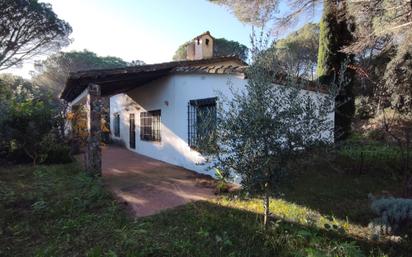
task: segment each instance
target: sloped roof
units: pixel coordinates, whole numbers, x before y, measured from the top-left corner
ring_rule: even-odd
[[[211,32],[207,31],[199,35],[192,39],[194,40],[198,39],[205,35],[207,35],[214,39],[214,37],[209,33]]]
[[[127,91],[164,76],[176,73],[198,73],[221,74],[239,74],[244,72],[247,64],[235,56],[227,56],[225,57],[217,57],[199,60],[192,60],[176,61],[163,63],[120,68],[81,71],[70,73],[64,89],[61,94],[60,98],[71,101],[83,92],[89,83],[95,83],[101,85],[101,92],[102,96],[108,96]]]

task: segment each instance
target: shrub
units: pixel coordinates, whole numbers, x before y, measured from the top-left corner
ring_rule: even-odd
[[[356,108],[355,115],[358,119],[367,119],[373,117],[374,114],[376,109],[371,102],[371,99],[368,97],[362,96],[355,98],[355,104]]]
[[[71,152],[71,148],[69,146],[61,144],[55,143],[53,143],[48,150],[47,155],[45,162],[45,163],[50,164],[57,164],[68,163],[72,161],[72,158],[70,152]]]
[[[372,140],[381,141],[383,141],[385,138],[385,131],[381,130],[383,129],[375,128],[377,129],[373,129],[367,132],[367,137]]]
[[[373,226],[377,234],[383,233],[386,234],[391,233],[395,233],[395,234],[400,232],[412,224],[412,199],[396,198],[390,197],[377,199],[372,197],[372,201],[371,208],[374,213],[380,217],[375,220],[371,226]]]
[[[386,174],[390,173],[393,177],[398,177],[401,164],[401,153],[398,147],[392,145],[370,140],[348,140],[339,147],[337,153],[338,155],[339,165],[346,170],[354,171],[361,173],[372,171],[375,173],[378,172],[383,172]]]
[[[14,101],[11,105],[10,113],[9,115],[2,124],[4,130],[7,130],[9,137],[8,139],[15,144],[16,148],[22,149],[27,156],[31,159],[33,164],[40,163],[45,160],[47,151],[50,145],[50,134],[53,124],[53,114],[49,102],[38,99],[36,100],[29,99],[21,102]]]
[[[17,148],[9,151],[6,156],[7,161],[14,163],[24,164],[31,163],[32,161],[28,155],[27,157],[27,155],[22,148]]]

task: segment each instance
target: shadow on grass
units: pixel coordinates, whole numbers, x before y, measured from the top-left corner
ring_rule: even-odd
[[[380,250],[391,256],[409,256],[411,245],[374,242],[342,234],[285,221],[274,220],[265,232],[261,225],[262,218],[259,213],[233,208],[210,202],[196,202],[165,211],[152,216],[136,219],[128,215],[104,189],[99,180],[89,178],[82,173],[78,166],[71,164],[38,167],[34,171],[32,167],[18,167],[7,170],[0,169],[1,186],[0,195],[0,246],[0,256],[97,256],[233,256],[317,256],[328,253],[332,256],[356,256],[352,253],[359,250],[369,256],[370,251],[374,251],[374,256],[378,256]]]
[[[307,256],[311,253],[316,253],[320,256],[354,256],[356,252],[361,253],[368,257],[371,252],[377,256],[383,252],[391,256],[407,256],[411,249],[410,246],[388,242],[371,241],[350,236],[346,234],[321,229],[279,219],[272,219],[268,229],[264,230],[262,226],[262,215],[252,212],[235,208],[227,207],[212,203],[203,201],[176,208],[172,210],[165,211],[157,215],[141,219],[140,222],[148,222],[156,235],[162,235],[165,231],[169,231],[169,237],[174,239],[161,242],[168,244],[167,248],[184,254],[199,251],[215,256]],[[179,242],[186,242],[187,244],[179,251]],[[192,256],[204,256],[201,254]]]
[[[336,217],[342,220],[348,220],[353,223],[363,226],[367,225],[374,217],[370,209],[370,202],[368,198],[369,194],[377,195],[388,194],[397,194],[401,187],[400,182],[395,180],[388,174],[372,171],[362,174],[345,172],[340,169],[332,168],[331,164],[324,161],[323,162],[305,166],[303,170],[295,171],[289,175],[289,180],[284,183],[281,188],[282,198],[286,200],[309,208],[318,211],[323,215]]]

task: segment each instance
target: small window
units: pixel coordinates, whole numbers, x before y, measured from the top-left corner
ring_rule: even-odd
[[[160,129],[161,119],[160,121],[161,115],[161,110],[155,110],[153,111],[145,112],[141,112],[140,115],[140,136],[141,140],[150,141],[161,141]]]
[[[117,114],[114,114],[114,136],[119,137],[120,137],[120,117],[119,113],[115,113]]]
[[[209,45],[209,39],[206,39],[205,42],[206,45]]]
[[[193,148],[198,149],[200,146],[208,144],[212,138],[214,132],[216,127],[216,102],[217,98],[215,96],[214,98],[210,98],[194,100],[191,100],[188,105],[188,144]]]

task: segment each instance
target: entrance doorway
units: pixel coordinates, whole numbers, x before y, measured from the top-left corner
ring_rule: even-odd
[[[136,140],[135,123],[135,116],[132,112],[129,116],[129,144],[130,148],[135,149],[136,147]]]

